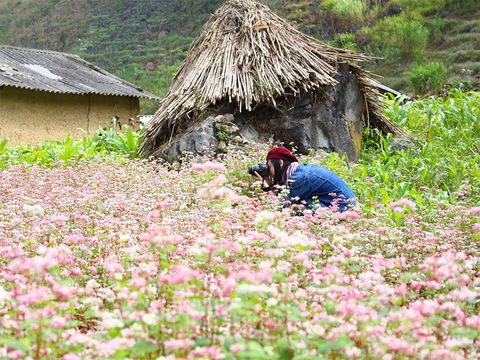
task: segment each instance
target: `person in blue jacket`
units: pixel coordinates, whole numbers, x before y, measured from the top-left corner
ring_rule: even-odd
[[[352,191],[340,177],[331,171],[320,166],[311,164],[303,164],[299,163],[298,159],[291,151],[284,147],[275,147],[268,152],[267,159],[268,175],[274,185],[283,185],[289,190],[286,200],[291,204],[303,204],[307,207],[313,210],[319,207],[334,207],[341,212],[354,205],[355,205],[355,196]]]

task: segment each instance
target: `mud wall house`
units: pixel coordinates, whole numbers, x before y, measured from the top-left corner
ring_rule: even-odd
[[[100,127],[104,128],[112,126],[112,118],[116,116],[121,124],[129,123],[129,119],[136,119],[140,114],[139,98],[157,99],[155,95],[149,93],[83,60],[77,56],[64,53],[7,46],[0,46],[0,138],[8,137],[11,145],[20,144],[36,144],[48,140],[64,139],[70,134],[77,137],[81,136],[86,132],[91,134]]]

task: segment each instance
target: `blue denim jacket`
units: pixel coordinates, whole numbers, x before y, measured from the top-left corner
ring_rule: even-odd
[[[348,205],[355,205],[355,197],[352,191],[341,178],[334,173],[322,167],[311,164],[300,164],[294,172],[289,180],[289,192],[287,200],[293,203],[302,203],[303,200],[309,208],[314,209],[319,206],[324,207],[328,207],[336,203],[338,207],[338,211],[344,211]]]

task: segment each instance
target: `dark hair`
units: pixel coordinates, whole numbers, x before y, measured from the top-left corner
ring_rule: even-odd
[[[281,165],[280,160],[281,159],[270,159],[271,162],[274,167],[274,173],[273,184],[276,185],[287,185],[285,184],[284,183],[284,176],[285,172],[288,168],[292,161],[287,160],[283,160],[283,166]]]

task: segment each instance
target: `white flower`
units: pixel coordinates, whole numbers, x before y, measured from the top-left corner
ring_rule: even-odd
[[[10,297],[8,292],[4,290],[4,289],[1,285],[0,287],[0,305],[3,305]]]
[[[154,325],[158,322],[158,318],[156,314],[150,313],[146,314],[143,314],[142,316],[142,320],[145,324],[150,325]]]

